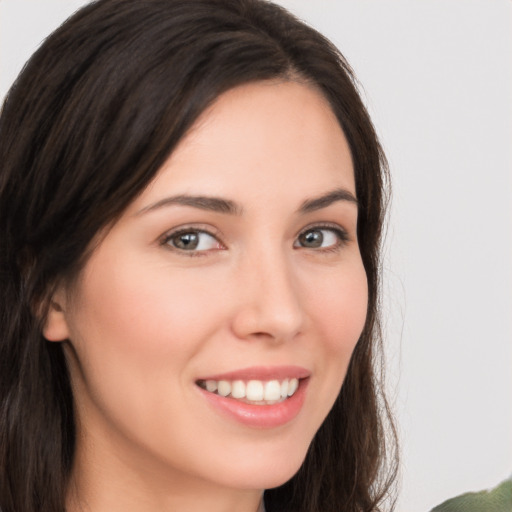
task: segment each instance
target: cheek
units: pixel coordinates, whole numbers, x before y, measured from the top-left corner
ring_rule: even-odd
[[[88,321],[87,329],[94,329],[101,332],[105,342],[119,343],[127,350],[138,350],[143,354],[151,355],[149,348],[167,350],[175,348],[179,352],[190,345],[190,339],[206,327],[201,320],[207,311],[216,305],[207,292],[205,282],[200,279],[193,279],[185,272],[173,272],[161,265],[142,269],[140,263],[127,261],[122,266],[109,264],[97,265],[91,270],[86,283],[81,292],[81,300],[76,306],[77,315]],[[102,268],[115,270],[109,273],[102,272]]]
[[[332,275],[330,279],[323,281],[323,286],[310,293],[309,305],[312,323],[316,326],[315,344],[313,348],[319,356],[318,365],[322,377],[316,396],[323,396],[322,409],[322,417],[326,416],[339,393],[343,383],[352,354],[363,330],[366,320],[368,301],[368,288],[366,275],[362,263],[343,268],[337,275]]]
[[[345,355],[353,350],[361,334],[366,320],[368,301],[368,288],[366,276],[362,263],[342,271],[339,276],[334,276],[325,282],[323,287],[310,292],[310,299],[311,309],[314,322],[322,332],[328,351],[334,353],[341,353]]]
[[[97,425],[109,425],[126,433],[154,451],[166,444],[169,453],[177,450],[168,447],[174,435],[178,438],[189,435],[194,425],[188,424],[183,414],[191,398],[191,372],[195,356],[201,353],[219,323],[221,306],[205,291],[205,279],[191,280],[186,272],[172,273],[167,269],[146,266],[144,272],[136,271],[141,266],[118,261],[114,266],[103,259],[91,264],[77,293],[76,302],[69,317],[72,342],[76,355],[69,358],[75,398],[81,416],[87,419],[87,428],[95,430]],[[184,428],[175,418],[183,418]]]
[[[112,261],[104,256],[92,263],[78,291],[76,303],[69,318],[71,337],[87,384],[97,397],[102,393],[118,393],[123,400],[145,407],[148,403],[145,394],[151,382],[155,390],[155,396],[168,392],[171,379],[175,388],[187,385],[190,378],[188,364],[202,349],[218,328],[223,306],[222,301],[211,299],[216,288],[215,279],[192,279],[188,272],[173,272],[161,265],[141,265],[141,261],[130,261],[127,257],[121,261]]]

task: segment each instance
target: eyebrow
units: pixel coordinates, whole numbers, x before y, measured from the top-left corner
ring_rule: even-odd
[[[151,211],[165,207],[175,205],[188,206],[204,210],[233,215],[241,215],[243,209],[233,201],[226,199],[208,196],[175,195],[175,196],[167,197],[138,211],[136,215],[142,214]]]
[[[298,211],[303,214],[319,210],[325,208],[338,201],[347,201],[356,205],[358,204],[356,197],[348,190],[341,188],[337,188],[319,197],[306,200],[303,202]]]
[[[240,215],[244,212],[242,206],[231,200],[217,197],[207,196],[178,195],[165,198],[141,209],[135,214],[138,215],[173,205],[188,206],[209,211],[232,215]],[[358,202],[355,196],[348,190],[341,188],[337,188],[318,197],[305,200],[298,209],[298,213],[305,214],[325,208],[338,201],[347,201],[357,205]]]

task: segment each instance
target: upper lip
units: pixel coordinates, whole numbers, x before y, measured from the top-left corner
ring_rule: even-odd
[[[203,377],[197,380],[216,380],[214,381],[225,380],[229,381],[238,380],[242,380],[246,381],[251,380],[259,380],[263,381],[274,380],[282,380],[288,378],[295,378],[300,379],[309,377],[311,372],[305,368],[294,365],[285,365],[281,366],[256,366],[239,369],[219,374],[214,374]]]

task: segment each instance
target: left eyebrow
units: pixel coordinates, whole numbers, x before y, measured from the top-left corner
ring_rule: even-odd
[[[305,200],[301,205],[298,212],[302,214],[308,213],[325,208],[338,201],[347,201],[356,205],[358,204],[356,197],[348,190],[342,188],[338,188],[316,198]]]
[[[233,201],[221,198],[206,196],[177,195],[163,199],[151,205],[145,207],[138,211],[136,215],[174,205],[187,206],[203,210],[212,211],[225,214],[236,215],[241,215],[242,211],[241,207]]]

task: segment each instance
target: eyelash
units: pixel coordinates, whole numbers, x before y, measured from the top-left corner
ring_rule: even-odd
[[[214,233],[207,229],[203,229],[196,227],[184,227],[169,233],[162,238],[160,244],[181,255],[192,257],[202,257],[207,255],[211,249],[201,250],[187,250],[178,248],[170,243],[173,239],[186,234],[205,234],[216,240],[224,249],[226,248],[220,238],[218,233]],[[306,227],[297,235],[296,240],[301,236],[309,232],[316,231],[328,230],[335,234],[338,242],[325,248],[309,248],[315,252],[326,253],[333,253],[337,252],[349,242],[350,238],[346,230],[337,225],[327,224],[321,224]],[[294,249],[307,249],[309,247],[297,246],[296,247],[294,242]],[[217,251],[222,249],[213,249]]]
[[[297,236],[297,241],[300,236],[308,232],[315,231],[319,231],[326,230],[330,231],[334,233],[337,239],[336,243],[330,246],[323,248],[309,248],[312,250],[323,253],[335,253],[342,249],[351,240],[346,230],[338,225],[328,224],[320,224],[318,225],[309,226],[302,230]],[[303,247],[301,248],[307,249],[307,247]]]
[[[217,241],[219,245],[225,246],[220,239],[219,233],[215,233],[207,229],[202,229],[198,227],[189,227],[185,226],[169,233],[164,236],[161,241],[161,245],[166,247],[171,250],[178,253],[178,254],[190,257],[202,257],[207,255],[210,250],[185,250],[174,246],[169,242],[173,239],[186,234],[205,234],[211,237]]]

